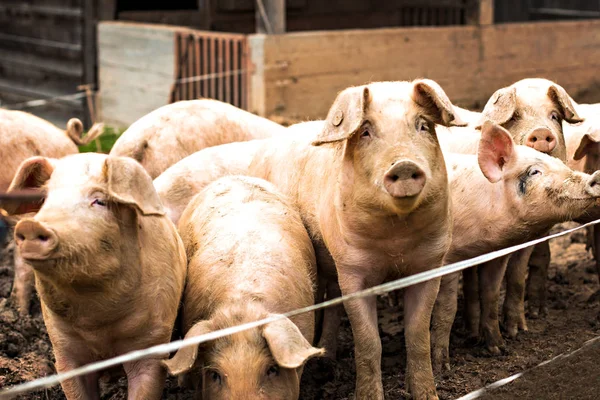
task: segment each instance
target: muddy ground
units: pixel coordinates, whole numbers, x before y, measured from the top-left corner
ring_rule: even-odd
[[[437,378],[438,392],[441,399],[454,399],[518,372],[531,370],[522,377],[509,384],[484,394],[486,399],[563,399],[568,398],[589,399],[596,398],[600,388],[600,345],[589,346],[571,356],[561,358],[542,367],[531,369],[539,364],[563,353],[569,353],[579,348],[587,341],[600,335],[600,303],[594,295],[598,287],[594,264],[583,243],[583,233],[575,233],[570,236],[556,239],[551,243],[553,257],[547,284],[549,291],[549,314],[545,319],[528,320],[529,332],[523,333],[516,339],[507,341],[507,354],[493,358],[481,347],[467,343],[462,335],[460,310],[452,338],[452,370]],[[16,384],[53,372],[51,349],[37,305],[31,318],[19,318],[10,302],[5,300],[9,295],[12,276],[11,267],[0,267],[0,387]],[[348,321],[344,319],[339,343],[337,363],[331,368],[316,360],[309,361],[303,377],[301,399],[353,399],[354,371],[352,338]],[[404,390],[404,375],[405,357],[401,308],[389,306],[386,297],[379,300],[380,326],[384,355],[382,363],[386,398],[397,399],[410,397]],[[116,382],[103,383],[103,399],[126,399],[126,381],[122,379]],[[163,399],[191,399],[193,394],[178,389],[175,380],[168,380]],[[64,399],[59,388],[22,396],[21,399]]]

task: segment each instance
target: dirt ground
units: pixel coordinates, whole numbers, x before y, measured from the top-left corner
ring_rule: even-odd
[[[568,357],[564,357],[538,368],[534,367],[561,354],[573,352],[587,341],[600,335],[600,302],[594,294],[599,287],[591,255],[585,252],[584,234],[580,231],[567,237],[555,239],[551,244],[553,258],[547,283],[549,314],[544,319],[528,320],[529,332],[520,334],[517,339],[507,341],[507,354],[497,357],[490,356],[482,347],[464,341],[460,309],[452,338],[452,370],[436,378],[440,399],[455,399],[499,380],[523,371],[529,371],[520,378],[509,384],[487,392],[483,398],[491,400],[512,398],[529,399],[563,399],[568,398],[589,399],[596,398],[600,388],[600,375],[597,367],[600,363],[600,346],[597,342]],[[16,384],[53,372],[51,349],[39,311],[39,305],[34,307],[34,317],[20,318],[8,300],[12,278],[12,268],[0,266],[0,387]],[[353,399],[354,367],[352,337],[348,321],[344,319],[340,336],[337,361],[333,366],[318,360],[311,360],[306,367],[302,382],[301,399],[318,400]],[[379,318],[383,349],[382,365],[386,398],[393,399],[410,398],[404,389],[405,356],[401,307],[389,307],[386,297],[379,300]],[[120,381],[103,383],[103,399],[126,399],[126,383],[123,377]],[[192,399],[192,393],[178,389],[175,380],[170,379],[162,397],[166,399]],[[24,399],[64,399],[59,387],[20,397]]]

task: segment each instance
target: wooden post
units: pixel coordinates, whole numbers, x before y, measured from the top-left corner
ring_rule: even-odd
[[[197,0],[198,8],[200,15],[200,24],[199,28],[203,30],[211,30],[212,18],[212,7],[214,2],[210,0]]]
[[[467,11],[466,15],[467,23],[473,25],[490,25],[494,24],[494,0],[469,0],[467,3]]]
[[[278,34],[286,33],[286,0],[256,0],[256,23],[257,33]]]
[[[117,17],[116,0],[98,0],[98,20],[115,20]]]
[[[82,32],[83,36],[82,41],[83,85],[87,85],[90,84],[96,86],[96,65],[97,61],[96,42],[96,27],[97,23],[96,12],[96,2],[91,0],[83,1],[83,5]],[[84,113],[84,124],[90,126],[94,121],[92,120],[93,116],[88,113]]]

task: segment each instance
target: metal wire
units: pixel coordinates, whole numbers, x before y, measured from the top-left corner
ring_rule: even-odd
[[[514,246],[488,253],[466,260],[451,264],[393,281],[317,304],[288,312],[284,314],[212,332],[194,337],[155,346],[146,349],[133,351],[117,357],[90,364],[62,373],[46,377],[22,384],[17,385],[0,391],[0,399],[11,399],[20,394],[54,386],[65,380],[95,372],[127,362],[135,361],[153,356],[164,356],[181,348],[202,343],[251,329],[282,319],[341,304],[346,301],[377,295],[404,288],[453,273],[508,255],[517,251],[600,223],[599,219],[580,226]]]

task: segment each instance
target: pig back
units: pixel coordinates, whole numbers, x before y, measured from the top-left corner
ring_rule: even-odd
[[[153,179],[178,161],[202,149],[223,144],[265,138],[284,133],[286,128],[276,123],[228,104],[215,100],[201,99],[199,100],[182,101],[162,107],[146,115],[131,125],[119,138],[111,150],[111,155],[127,156],[135,159],[143,165]]]
[[[0,170],[0,191],[6,191],[20,163],[31,156],[43,156],[55,158],[59,158],[79,152],[77,147],[64,131],[47,121],[28,113],[12,110],[0,110],[0,158],[3,164]]]
[[[208,319],[214,309],[225,304],[238,301],[260,301],[270,312],[281,313],[314,304],[314,285],[316,273],[316,261],[311,241],[297,211],[288,199],[271,184],[263,180],[249,177],[232,176],[219,179],[208,186],[189,203],[179,223],[179,228],[189,261],[187,282],[184,298],[184,326],[188,327],[199,319]],[[313,315],[304,314],[292,319],[304,333],[303,327],[313,327]]]

